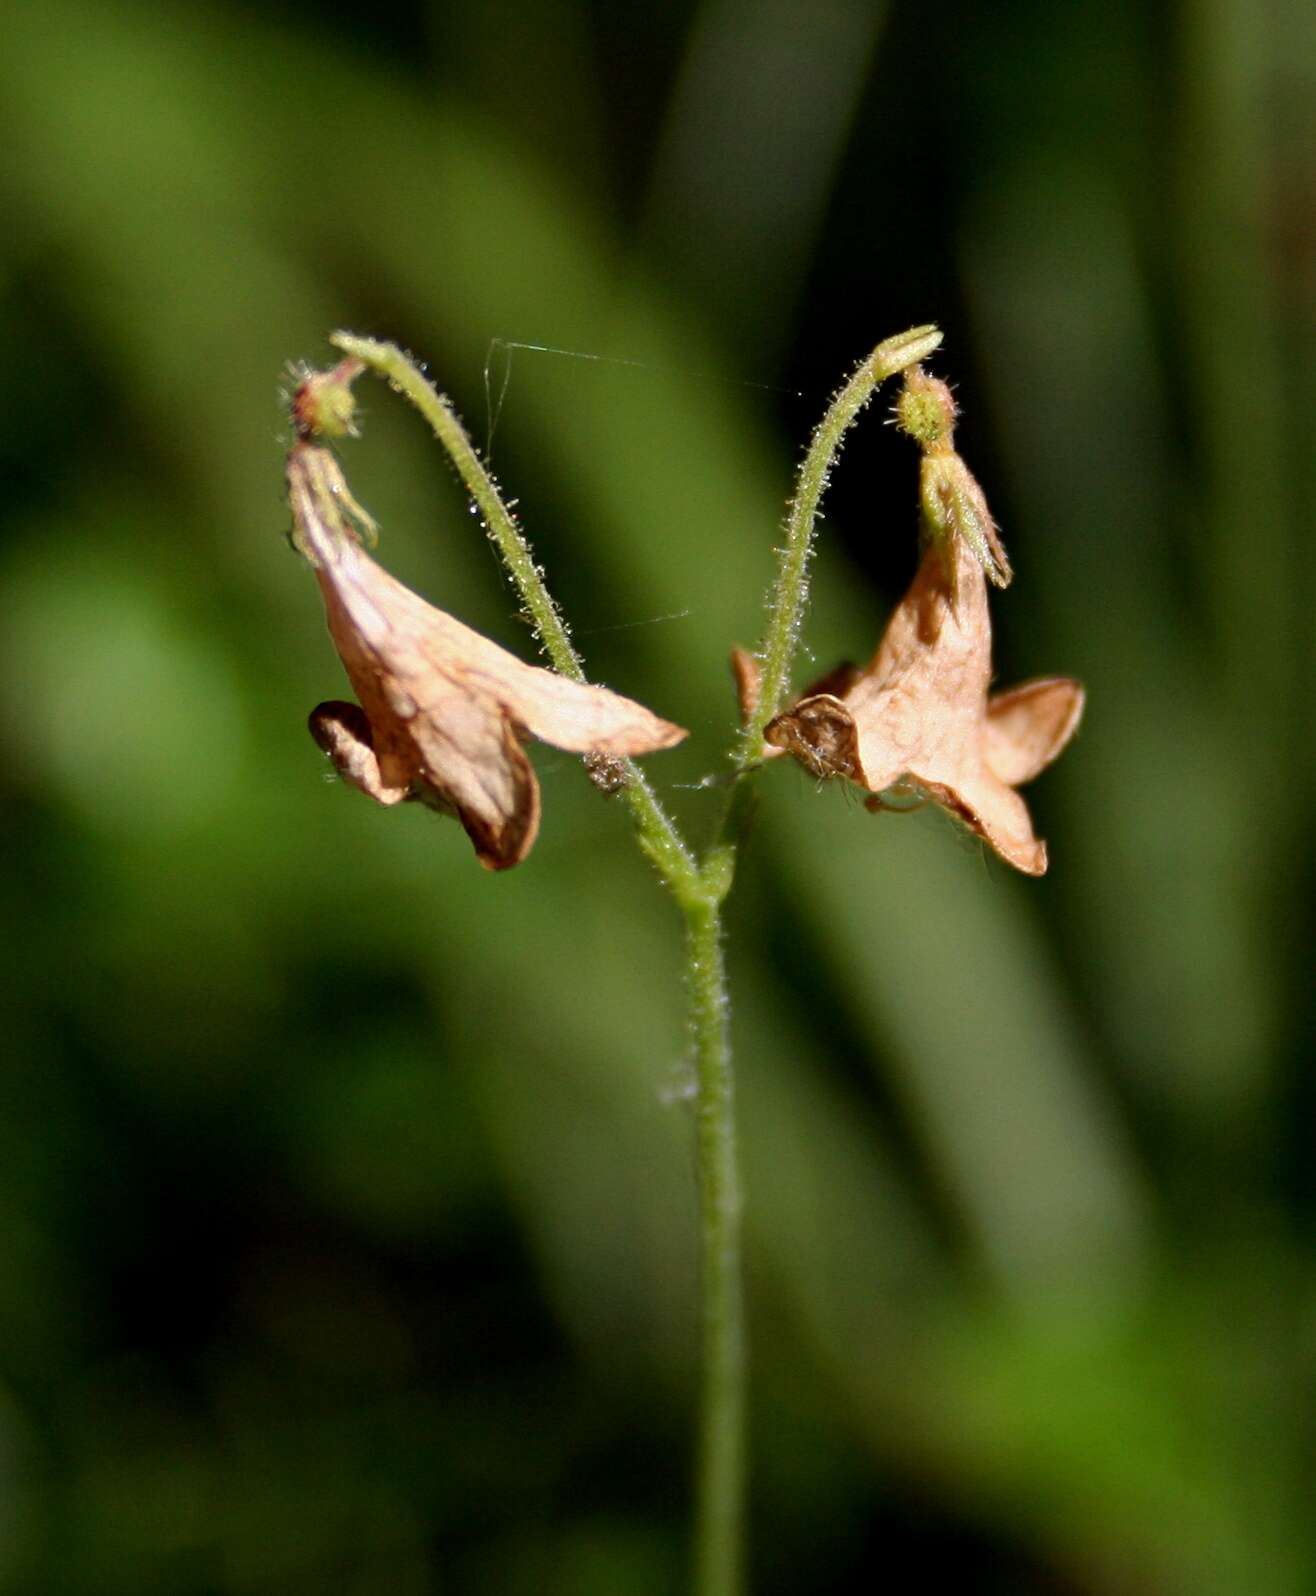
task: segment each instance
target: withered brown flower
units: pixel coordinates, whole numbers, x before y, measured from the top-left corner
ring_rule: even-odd
[[[619,694],[526,663],[422,599],[379,566],[362,548],[362,536],[373,539],[374,524],[352,497],[331,452],[304,439],[290,450],[287,469],[294,542],[316,568],[333,640],[360,703],[322,703],[310,714],[310,731],[346,781],[383,805],[414,799],[460,819],[484,867],[506,869],[525,858],[537,834],[540,805],[538,782],[520,743],[526,733],[560,748],[605,761],[670,747],[687,733]]]
[[[958,535],[927,548],[911,588],[897,608],[868,667],[842,666],[769,723],[764,736],[774,749],[790,753],[818,777],[842,776],[873,793],[867,807],[880,808],[882,790],[905,782],[935,801],[984,839],[1006,861],[1027,874],[1042,875],[1047,868],[1046,844],[1035,837],[1027,807],[1013,788],[1033,778],[1061,752],[1079,724],[1085,699],[1081,684],[1063,677],[1038,679],[990,696],[991,628],[983,564]],[[746,696],[744,659],[735,667]]]

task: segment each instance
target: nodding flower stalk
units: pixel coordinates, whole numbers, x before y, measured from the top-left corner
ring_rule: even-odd
[[[431,427],[479,511],[485,527],[530,618],[536,634],[555,670],[576,682],[586,681],[584,665],[523,533],[447,397],[440,393],[399,346],[339,331],[330,339],[347,357],[378,375],[412,404]],[[678,901],[701,899],[703,887],[695,857],[682,839],[640,768],[625,756],[590,769],[602,788],[621,791],[630,809],[640,845]]]
[[[764,729],[781,708],[807,600],[808,573],[820,503],[845,436],[884,381],[928,356],[942,344],[942,333],[932,324],[912,329],[879,344],[835,395],[814,432],[800,470],[788,512],[764,638],[758,653],[759,675],[757,702],[743,726],[736,758],[737,768],[742,772],[757,764],[765,756]]]
[[[376,699],[373,716],[352,705],[324,704],[312,726],[349,780],[382,803],[418,797],[462,818],[496,868],[520,861],[533,835],[522,804],[522,829],[498,851],[467,773],[499,710],[506,718],[500,765],[480,753],[479,771],[521,770],[517,736],[527,730],[563,746],[588,749],[571,724],[542,716],[547,702],[570,719],[586,699],[600,726],[608,716],[634,716],[641,707],[586,684],[584,666],[521,529],[451,405],[398,346],[339,331],[331,339],[345,357],[331,372],[305,374],[293,399],[294,442],[289,475],[296,543],[314,564],[347,562],[347,569],[318,573],[340,610],[356,600],[367,579],[377,585],[398,619],[387,659],[378,638],[378,601],[335,636],[359,692]],[[743,721],[732,750],[732,792],[715,838],[700,856],[687,844],[624,747],[603,740],[585,762],[597,785],[624,795],[639,841],[684,917],[690,1029],[696,1073],[695,1127],[700,1207],[701,1386],[695,1450],[694,1596],[742,1596],[745,1564],[745,1345],[741,1240],[741,1199],[722,913],[744,832],[752,776],[769,752],[764,733],[782,709],[808,595],[808,573],[820,502],[843,439],[882,382],[921,361],[942,342],[938,329],[924,325],[878,344],[833,398],[802,460],[788,514],[761,646],[755,656],[741,655]],[[409,400],[431,426],[476,506],[557,676],[509,658],[370,567],[364,551],[375,525],[351,496],[327,444],[356,434],[351,383],[367,369]],[[410,672],[418,656],[445,679],[424,727],[411,712]],[[681,729],[653,720],[634,747],[666,747]],[[453,746],[458,731],[472,747],[461,759],[440,760],[425,737]],[[469,698],[454,708],[453,681],[464,684]],[[939,437],[924,442],[928,455],[944,454]]]

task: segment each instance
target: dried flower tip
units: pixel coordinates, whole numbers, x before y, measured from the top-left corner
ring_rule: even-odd
[[[285,470],[292,521],[290,539],[294,547],[316,569],[332,563],[338,543],[347,542],[373,548],[378,542],[378,524],[353,496],[335,457],[327,448],[300,441],[289,451]]]
[[[357,436],[356,404],[351,384],[366,368],[361,360],[349,356],[329,371],[309,373],[298,385],[291,402],[291,417],[298,437],[303,440],[325,437]]]
[[[741,724],[748,725],[759,704],[761,680],[761,665],[758,656],[736,645],[730,654],[730,666],[735,684]]]

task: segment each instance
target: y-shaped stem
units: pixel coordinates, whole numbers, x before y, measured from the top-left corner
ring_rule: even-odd
[[[751,773],[764,757],[763,733],[784,697],[807,595],[807,574],[819,504],[843,437],[882,380],[930,354],[942,340],[938,329],[923,326],[880,344],[836,395],[810,443],[791,504],[760,660],[762,668],[758,699],[739,736],[734,756],[737,776],[717,838],[698,862],[635,764],[624,760],[625,795],[634,816],[639,840],[680,907],[685,922],[686,970],[697,1077],[696,1125],[700,1196],[701,1324],[702,1383],[697,1451],[694,1596],[740,1596],[744,1580],[745,1423],[745,1346],[741,1249],[741,1211],[728,997],[722,946],[721,907],[730,889],[748,807]],[[518,525],[450,404],[397,346],[340,332],[332,343],[370,368],[411,401],[433,428],[477,506],[555,669],[574,680],[585,681],[584,667]]]

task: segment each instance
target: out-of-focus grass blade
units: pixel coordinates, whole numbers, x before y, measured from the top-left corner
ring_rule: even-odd
[[[885,1073],[904,1102],[929,1157],[1002,1285],[1020,1297],[1125,1293],[1146,1246],[1141,1185],[1117,1118],[1094,1075],[1073,1020],[1065,1011],[1045,943],[1021,913],[1017,891],[932,813],[915,817],[875,816],[844,806],[840,792],[812,793],[787,769],[769,775],[797,788],[793,804],[780,792],[764,808],[758,845],[775,855],[789,884],[794,911],[839,970],[853,1015],[869,1039],[871,1066]]]
[[[1081,168],[1039,173],[1029,167],[991,189],[974,221],[968,247],[985,369],[997,388],[995,412],[1012,470],[1012,488],[1027,520],[1014,603],[1034,598],[1036,618],[1012,624],[1071,650],[1062,664],[1088,684],[1088,712],[1079,745],[1051,777],[1065,802],[1075,874],[1064,890],[1094,931],[1086,967],[1115,1046],[1157,1092],[1209,1111],[1246,1102],[1262,1087],[1276,1024],[1274,981],[1280,966],[1268,957],[1257,917],[1273,839],[1249,795],[1250,770],[1220,701],[1208,691],[1213,665],[1199,658],[1176,600],[1170,518],[1176,514],[1164,382],[1156,368],[1125,227],[1101,182]]]

